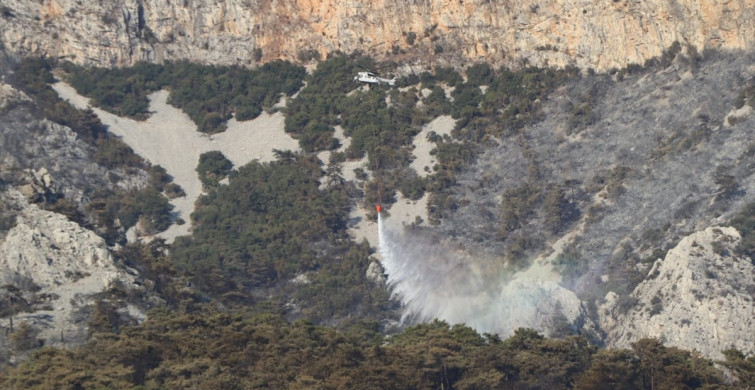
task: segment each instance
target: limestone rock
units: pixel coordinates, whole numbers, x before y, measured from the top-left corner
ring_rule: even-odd
[[[134,287],[134,277],[118,268],[104,240],[93,232],[83,228],[59,214],[40,209],[35,205],[26,203],[25,199],[17,192],[12,192],[7,197],[22,207],[15,226],[9,231],[0,246],[0,282],[4,285],[10,284],[19,287],[35,285],[32,289],[40,288],[36,295],[50,297],[46,305],[30,313],[20,313],[13,319],[17,322],[31,321],[41,332],[41,337],[55,344],[64,332],[67,338],[78,336],[84,332],[85,323],[78,322],[73,315],[84,306],[91,303],[89,296],[102,292],[117,283],[127,287]],[[9,319],[3,318],[0,324],[7,327]]]
[[[737,109],[732,110],[727,116],[724,122],[724,126],[729,127],[733,124],[739,122],[744,121],[751,115],[753,111],[753,107],[749,105],[745,105]]]
[[[105,66],[132,64],[137,61],[156,61],[184,59],[206,63],[247,65],[279,58],[304,61],[338,51],[347,52],[359,50],[380,59],[459,65],[481,60],[500,65],[518,65],[523,59],[532,64],[562,66],[570,64],[602,70],[638,63],[658,55],[675,41],[695,46],[698,51],[709,48],[752,50],[755,42],[755,6],[752,1],[702,2],[692,0],[610,1],[562,0],[493,2],[485,0],[468,0],[459,2],[390,0],[379,2],[345,2],[333,0],[226,0],[199,0],[166,2],[130,0],[80,3],[74,0],[6,0],[0,39],[14,54],[60,56],[78,63]]]
[[[383,269],[378,261],[372,261],[368,267],[366,273],[366,277],[376,283],[381,285],[385,284],[386,280]]]
[[[290,282],[295,285],[306,285],[311,283],[311,281],[309,277],[306,273],[301,273],[297,275],[290,281]]]
[[[571,291],[551,281],[541,280],[515,279],[504,288],[502,293],[499,310],[496,315],[501,319],[499,335],[512,335],[517,328],[531,328],[548,336],[555,335],[559,326],[567,326],[574,329],[581,328],[585,315],[585,311],[579,298]],[[556,323],[563,320],[562,324]]]
[[[30,169],[25,170],[25,176],[22,180],[26,183],[18,187],[18,190],[31,202],[36,203],[42,201],[46,198],[51,197],[56,192],[54,186],[53,178],[46,168],[43,167],[38,170]]]
[[[20,102],[30,102],[31,100],[26,94],[16,89],[0,80],[0,111],[6,109],[9,105]]]
[[[645,280],[637,286],[631,295],[638,303],[625,314],[620,313],[617,294],[609,293],[604,304],[600,307],[601,325],[606,332],[609,345],[615,347],[628,347],[630,343],[644,337],[656,337],[668,345],[697,351],[711,358],[722,358],[721,350],[736,348],[748,355],[755,352],[755,267],[751,259],[737,254],[736,248],[742,237],[733,227],[712,227],[686,237],[662,259],[657,260]]]

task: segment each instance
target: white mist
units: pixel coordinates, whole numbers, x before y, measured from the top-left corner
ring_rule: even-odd
[[[430,321],[437,318],[453,324],[464,323],[480,332],[495,333],[505,337],[511,335],[516,328],[529,327],[549,335],[556,315],[574,324],[582,316],[583,312],[580,301],[572,292],[561,287],[556,282],[540,278],[534,268],[514,275],[508,274],[502,269],[500,261],[486,260],[472,257],[460,250],[449,249],[444,243],[431,242],[426,238],[393,232],[385,227],[380,214],[378,220],[379,249],[388,284],[394,298],[399,300],[404,306],[402,321],[409,323]]]

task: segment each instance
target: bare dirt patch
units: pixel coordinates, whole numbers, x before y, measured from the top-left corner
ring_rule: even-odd
[[[151,116],[146,121],[138,121],[120,117],[95,107],[91,107],[111,133],[121,137],[136,153],[154,164],[161,165],[186,192],[186,196],[172,200],[177,216],[188,222],[196,200],[202,193],[202,186],[195,170],[200,155],[205,152],[219,150],[237,167],[256,159],[260,161],[272,161],[274,157],[274,150],[298,150],[298,142],[284,132],[284,119],[281,113],[270,114],[264,113],[254,120],[242,122],[231,119],[228,123],[228,129],[223,133],[210,136],[197,131],[196,126],[184,112],[168,104],[168,91],[163,90],[149,95]],[[80,95],[66,83],[58,82],[52,86],[63,99],[67,99],[75,106],[82,109],[90,107],[88,99]],[[183,225],[173,225],[158,236],[170,242],[177,236],[189,234],[191,224],[187,223]]]

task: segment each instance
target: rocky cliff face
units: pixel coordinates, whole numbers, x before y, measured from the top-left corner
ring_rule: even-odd
[[[617,347],[628,347],[631,342],[643,337],[657,337],[669,345],[697,351],[709,357],[722,358],[721,351],[730,348],[736,348],[747,353],[755,352],[755,267],[749,258],[737,255],[737,246],[741,238],[736,229],[729,227],[712,227],[686,237],[662,259],[658,259],[645,280],[636,287],[631,296],[638,303],[624,315],[616,315],[618,298],[615,293],[608,293],[605,304],[600,309],[602,328],[607,332],[610,345]]]
[[[361,51],[382,59],[391,59],[428,65],[422,61],[458,65],[483,60],[500,65],[517,65],[524,59],[534,64],[563,66],[570,64],[604,70],[644,61],[658,55],[675,41],[702,49],[715,48],[752,50],[755,44],[755,4],[750,0],[703,2],[691,0],[616,0],[597,3],[583,0],[510,1],[464,0],[457,2],[433,0],[387,0],[371,2],[323,0],[189,0],[166,2],[147,0],[122,0],[85,4],[72,0],[6,0],[0,15],[2,43],[14,53],[68,57],[78,63],[106,66],[131,64],[140,60],[157,61],[181,59],[222,64],[248,64],[280,58],[295,60],[323,57],[338,50],[345,52]]]

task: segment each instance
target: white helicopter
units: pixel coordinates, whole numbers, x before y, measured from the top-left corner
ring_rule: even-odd
[[[379,84],[383,83],[393,87],[397,78],[390,79],[382,78],[376,75],[375,73],[367,71],[358,72],[356,77],[355,75],[354,80],[362,83],[371,84]]]

